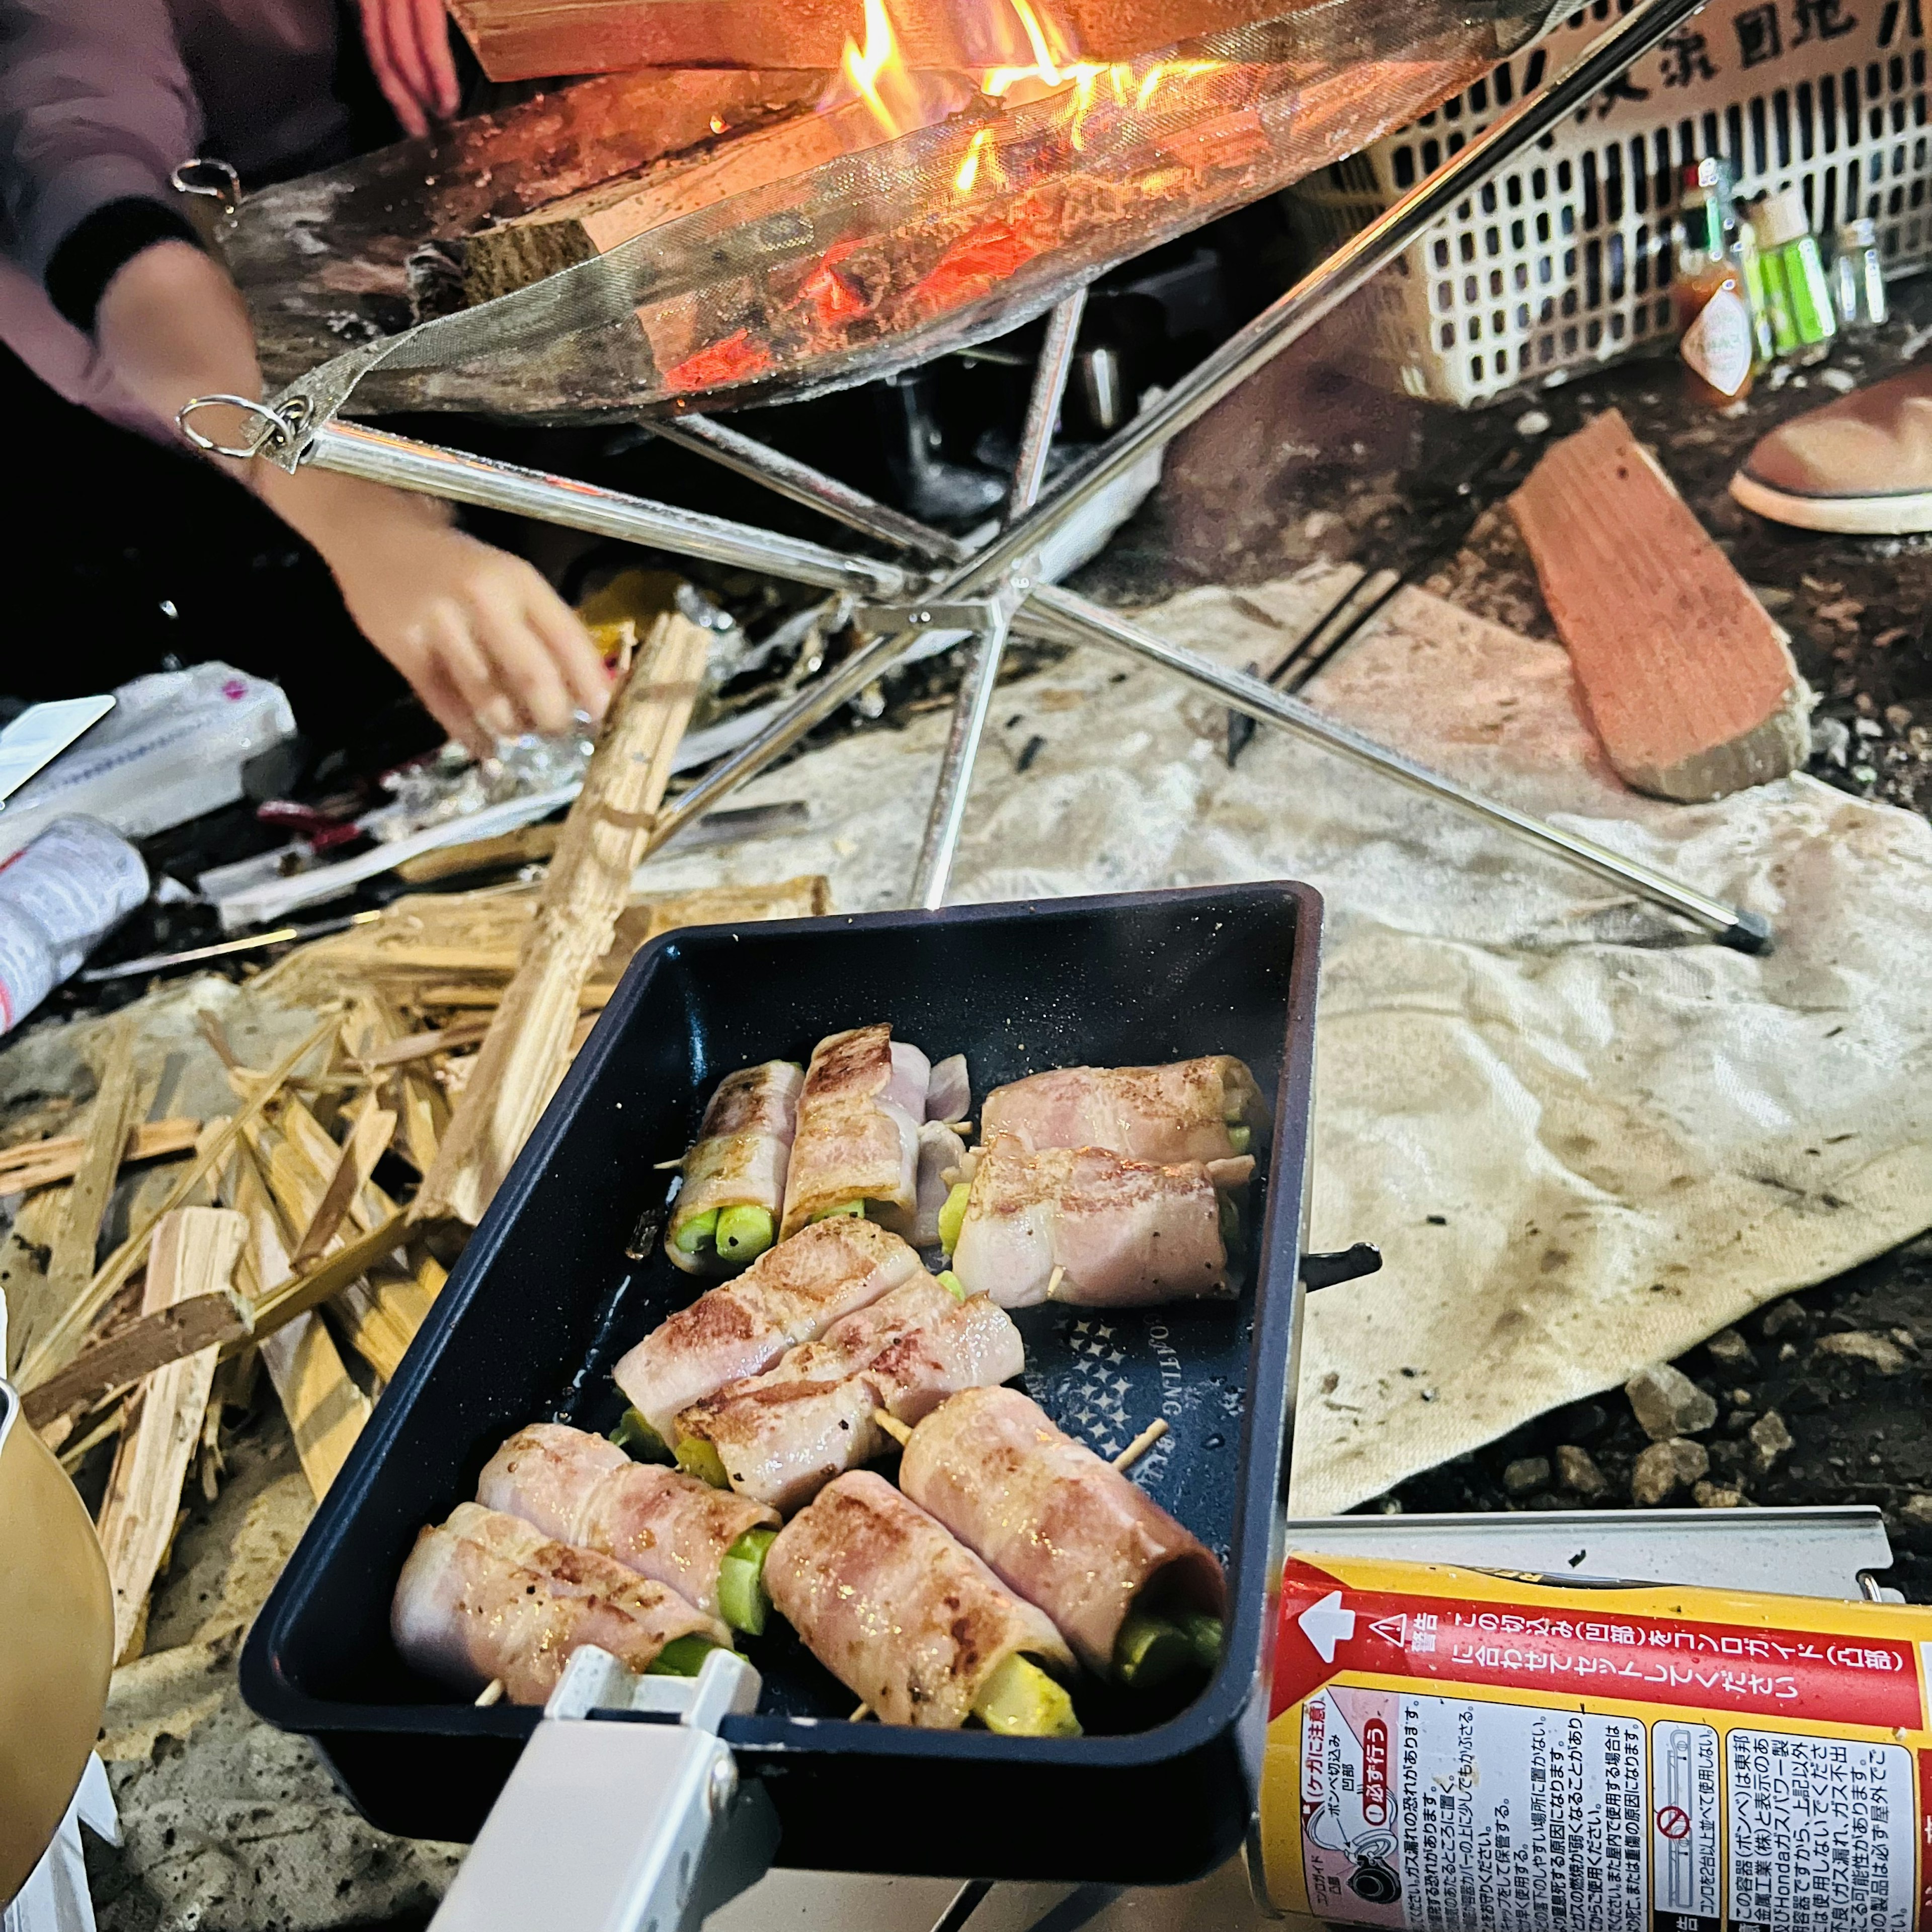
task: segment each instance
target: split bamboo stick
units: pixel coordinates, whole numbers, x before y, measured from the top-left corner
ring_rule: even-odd
[[[122,1433],[98,1523],[113,1588],[116,1660],[137,1654],[148,1592],[174,1534],[190,1462],[199,1442],[217,1362],[218,1350],[212,1344],[147,1376],[141,1383],[137,1420]],[[183,1208],[160,1216],[154,1232],[142,1302],[146,1314],[228,1288],[248,1229],[242,1216],[220,1208]]]
[[[88,1148],[88,1137],[76,1134],[40,1138],[0,1151],[0,1195],[28,1192],[76,1178]],[[130,1132],[120,1159],[122,1166],[182,1154],[193,1148],[202,1124],[197,1120],[172,1116],[165,1120],[138,1124]]]
[[[412,1211],[417,1219],[447,1215],[475,1226],[547,1103],[565,1066],[582,990],[610,943],[671,772],[672,758],[701,687],[708,634],[680,615],[659,616],[612,706],[580,794],[567,819],[517,968]]]

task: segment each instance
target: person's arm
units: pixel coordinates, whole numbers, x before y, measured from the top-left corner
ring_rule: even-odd
[[[574,709],[600,717],[610,689],[604,666],[581,623],[532,566],[457,530],[445,506],[432,500],[321,471],[288,472],[262,460],[229,466],[321,554],[333,572],[352,617],[375,647],[395,665],[446,730],[480,752],[496,736],[565,730]],[[125,388],[168,420],[194,396],[223,392],[257,398],[262,392],[251,326],[240,296],[220,267],[191,244],[164,239],[135,254],[108,280],[94,312],[94,335],[103,356]]]

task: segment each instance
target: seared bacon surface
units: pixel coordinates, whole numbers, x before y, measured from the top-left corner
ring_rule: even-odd
[[[924,1121],[931,1066],[920,1049],[892,1040],[890,1025],[879,1024],[836,1034],[818,1042],[806,1075],[786,1185],[782,1234],[788,1235],[809,1223],[814,1215],[857,1200],[866,1202],[874,1216],[903,1234],[910,1234],[916,1207],[916,1171],[920,1128]]]
[[[952,1267],[971,1294],[987,1293],[1005,1307],[1031,1306],[1049,1298],[1083,1305],[1127,1306],[1231,1293],[1215,1180],[1199,1162],[1157,1166],[1090,1147],[1029,1153],[1016,1136],[998,1136],[979,1155]],[[1225,1162],[1228,1184],[1248,1178],[1252,1160]]]
[[[622,1358],[614,1372],[620,1387],[668,1444],[674,1442],[679,1412],[731,1382],[770,1369],[787,1348],[814,1338],[842,1316],[868,1305],[920,1270],[918,1255],[899,1238],[865,1220],[844,1216],[814,1225],[767,1251],[740,1276],[710,1290],[668,1319]]]
[[[1244,1151],[1229,1136],[1231,1126],[1258,1130],[1265,1118],[1259,1089],[1246,1064],[1231,1055],[1213,1055],[1161,1066],[1119,1068],[1072,1067],[1035,1075],[993,1090],[985,1101],[980,1125],[982,1138],[989,1143],[999,1134],[1012,1135],[1028,1149],[1100,1148],[1136,1160],[1166,1164],[1223,1160]]]
[[[918,1425],[904,1450],[899,1477],[904,1492],[952,1532],[1013,1590],[1046,1612],[1083,1661],[1097,1672],[1109,1669],[1120,1625],[1130,1610],[1199,1610],[1219,1616],[1225,1612],[1226,1579],[1213,1553],[1110,1464],[1060,1431],[1038,1406],[1016,1390],[988,1388],[956,1394]]]
[[[778,1523],[773,1510],[666,1466],[638,1463],[604,1438],[566,1425],[538,1423],[510,1436],[484,1468],[477,1497],[484,1508],[520,1518],[548,1537],[611,1557],[633,1572],[669,1586],[707,1616],[718,1615],[717,1586],[720,1564],[732,1544],[748,1528]]]
[[[839,1477],[781,1532],[770,1550],[764,1576],[776,1606],[794,1625],[812,1654],[885,1722],[949,1730],[963,1725],[989,1677],[1006,1657],[1018,1652],[1070,1671],[1074,1660],[1049,1618],[1004,1586],[990,1570],[936,1521],[876,1474],[858,1470]]]
[[[795,1063],[775,1060],[733,1073],[720,1083],[707,1108],[698,1140],[685,1160],[682,1184],[673,1211],[667,1253],[674,1264],[688,1273],[706,1272],[716,1265],[714,1255],[687,1255],[676,1244],[679,1232],[690,1221],[708,1212],[735,1206],[762,1207],[777,1221],[781,1214],[804,1072]]]
[[[664,1584],[638,1576],[610,1557],[551,1539],[523,1520],[466,1502],[441,1526],[424,1528],[404,1565],[392,1606],[392,1633],[404,1661],[460,1690],[472,1693],[500,1678],[512,1702],[542,1705],[555,1688],[572,1652],[586,1645],[597,1645],[642,1672],[668,1643],[685,1634],[700,1634],[721,1646],[730,1641],[724,1625],[698,1611]]]
[[[1024,1345],[1010,1318],[982,1296],[962,1304],[923,1272],[875,1303],[839,1321],[817,1340],[790,1350],[767,1372],[727,1387],[716,1396],[682,1412],[676,1422],[680,1437],[700,1437],[713,1443],[735,1491],[786,1513],[798,1509],[837,1474],[886,1453],[893,1445],[874,1418],[880,1408],[904,1421],[915,1421],[957,1390],[1008,1379],[1024,1367]]]

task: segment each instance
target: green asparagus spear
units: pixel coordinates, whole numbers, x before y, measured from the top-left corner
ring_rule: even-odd
[[[670,1451],[662,1437],[639,1410],[634,1406],[626,1409],[622,1418],[610,1433],[609,1440],[637,1460],[662,1462],[671,1460]]]
[[[726,1623],[752,1636],[763,1634],[772,1604],[762,1578],[767,1552],[778,1532],[769,1526],[748,1529],[733,1544],[722,1562],[717,1591],[720,1614]]]
[[[974,1714],[988,1729],[1007,1736],[1072,1737],[1083,1734],[1067,1690],[1032,1660],[1015,1653],[1006,1658],[991,1675],[973,1708]]]
[[[814,1222],[839,1216],[864,1217],[865,1202],[856,1200],[836,1204],[814,1212],[810,1218]]]
[[[730,1487],[728,1476],[716,1446],[706,1438],[687,1436],[681,1438],[676,1446],[675,1459],[680,1469],[716,1488],[722,1490]]]
[[[667,1642],[646,1668],[646,1674],[695,1678],[700,1672],[705,1656],[719,1646],[702,1633],[690,1632]]]
[[[716,1209],[691,1217],[676,1228],[673,1237],[674,1244],[682,1253],[693,1256],[714,1241],[720,1212]]]
[[[950,1269],[940,1273],[937,1277],[938,1281],[957,1300],[962,1302],[969,1298],[970,1292],[959,1276]]]
[[[770,1212],[757,1206],[740,1205],[722,1208],[718,1214],[714,1237],[716,1251],[720,1258],[729,1262],[748,1264],[771,1247],[776,1231]]]
[[[946,1201],[941,1208],[938,1218],[939,1232],[943,1248],[949,1256],[955,1251],[970,1191],[970,1183],[960,1182],[952,1187]]]
[[[1219,1231],[1225,1246],[1232,1251],[1241,1239],[1241,1224],[1239,1206],[1231,1194],[1222,1192],[1218,1195]]]
[[[1238,1156],[1249,1153],[1252,1142],[1252,1130],[1246,1124],[1236,1123],[1229,1124],[1227,1130],[1232,1154]]]
[[[1130,1613],[1117,1636],[1113,1660],[1116,1678],[1132,1689],[1148,1690],[1198,1664],[1198,1654],[1194,1642],[1186,1629],[1166,1619],[1136,1612]]]

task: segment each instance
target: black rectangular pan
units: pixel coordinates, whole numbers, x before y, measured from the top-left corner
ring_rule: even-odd
[[[622,1412],[611,1364],[698,1288],[638,1235],[667,1186],[652,1166],[683,1152],[718,1079],[739,1066],[777,1056],[802,1060],[826,1033],[881,1019],[934,1057],[966,1052],[975,1093],[1058,1064],[1144,1064],[1223,1051],[1246,1059],[1276,1107],[1264,1171],[1251,1192],[1247,1278],[1239,1301],[1112,1313],[1050,1305],[1022,1312],[1028,1390],[1070,1432],[1108,1454],[1159,1415],[1172,1431],[1136,1467],[1136,1480],[1225,1558],[1232,1594],[1227,1654],[1210,1683],[1178,1707],[1126,1708],[1102,1689],[1082,1690],[1083,1738],[1040,1741],[849,1722],[854,1700],[782,1628],[745,1646],[765,1686],[758,1714],[725,1722],[742,1776],[761,1778],[782,1820],[781,1864],[1000,1878],[1180,1882],[1220,1863],[1240,1841],[1258,1791],[1295,1382],[1320,899],[1303,884],[1270,884],[675,932],[643,948],[489,1211],[249,1636],[240,1671],[247,1702],[265,1720],[310,1737],[358,1808],[384,1829],[445,1840],[473,1838],[540,1714],[503,1705],[477,1709],[405,1668],[391,1643],[387,1616],[398,1572],[418,1530],[472,1495],[482,1463],[514,1428],[547,1417],[606,1430]]]

